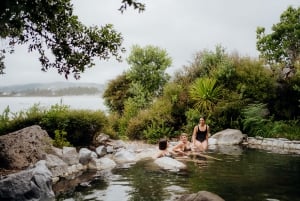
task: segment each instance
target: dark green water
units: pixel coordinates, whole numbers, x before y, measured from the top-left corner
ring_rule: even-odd
[[[300,155],[277,154],[251,149],[244,149],[241,155],[231,155],[216,153],[208,153],[209,155],[222,159],[222,161],[212,160],[192,160],[187,162],[188,168],[186,171],[178,172],[170,172],[157,169],[150,160],[142,161],[129,167],[123,168],[115,168],[110,175],[96,177],[90,183],[90,187],[82,187],[78,186],[67,193],[61,194],[57,196],[57,200],[62,201],[77,201],[81,200],[98,201],[148,201],[171,200],[180,194],[193,193],[203,190],[209,191],[217,194],[227,201],[274,201],[278,200],[283,201],[300,201]]]

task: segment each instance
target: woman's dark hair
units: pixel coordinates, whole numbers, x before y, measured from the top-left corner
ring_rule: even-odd
[[[163,150],[167,149],[167,145],[168,141],[165,139],[161,139],[159,142],[159,150]]]

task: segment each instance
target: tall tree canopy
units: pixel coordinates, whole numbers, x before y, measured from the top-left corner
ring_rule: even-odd
[[[141,47],[135,44],[132,49],[127,61],[131,68],[115,79],[110,81],[104,93],[103,98],[105,99],[105,103],[111,111],[121,114],[124,112],[125,104],[130,99],[139,107],[146,105],[151,101],[153,97],[156,97],[161,94],[164,85],[166,84],[170,77],[165,71],[171,65],[172,61],[168,54],[165,50],[158,47],[153,46],[149,45],[145,47]]]
[[[130,69],[127,75],[128,79],[137,84],[143,86],[145,92],[152,96],[158,95],[160,94],[165,83],[169,80],[170,76],[164,71],[171,66],[172,60],[164,49],[157,47],[149,45],[143,48],[137,45],[132,47],[131,53],[127,59],[128,64],[130,65]]]
[[[269,34],[265,34],[265,27],[258,27],[256,33],[257,31],[257,48],[260,52],[262,57],[266,59],[270,64],[279,63],[283,63],[287,67],[294,69],[296,63],[299,62],[300,56],[300,7],[294,8],[290,6],[287,10],[282,13],[280,17],[280,22],[272,26],[272,30],[273,32]]]
[[[7,47],[0,48],[0,74],[3,74],[5,68],[4,59],[6,53],[13,53],[15,45],[20,44],[28,44],[28,51],[36,51],[40,54],[39,59],[42,65],[42,70],[46,71],[50,68],[56,68],[59,74],[64,74],[67,79],[71,73],[77,80],[81,74],[85,69],[94,65],[93,58],[97,57],[106,60],[114,56],[117,60],[121,60],[120,53],[124,51],[122,44],[123,39],[120,33],[116,32],[110,23],[101,27],[86,27],[79,21],[77,16],[73,14],[73,6],[70,0],[2,0],[0,4],[0,39],[8,39]],[[122,13],[128,6],[132,6],[140,11],[144,11],[145,5],[134,0],[123,0],[119,9]]]

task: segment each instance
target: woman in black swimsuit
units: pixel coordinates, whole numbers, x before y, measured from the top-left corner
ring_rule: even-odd
[[[205,120],[202,116],[199,120],[199,124],[194,127],[192,138],[193,147],[196,149],[200,150],[198,151],[203,151],[207,150],[208,146],[208,141],[209,127],[206,123],[205,125]]]

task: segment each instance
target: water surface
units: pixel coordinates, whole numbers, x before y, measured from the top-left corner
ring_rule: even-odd
[[[170,172],[158,169],[151,160],[141,161],[129,167],[122,167],[112,170],[112,174],[105,176],[98,176],[85,187],[78,186],[67,193],[61,194],[57,196],[57,200],[62,201],[80,200],[99,201],[128,201],[143,200],[147,201],[170,200],[177,196],[188,193],[194,193],[203,190],[209,191],[217,194],[228,201],[273,201],[277,200],[284,201],[295,201],[300,200],[300,156],[296,155],[269,153],[265,151],[244,148],[241,154],[235,155],[231,155],[219,153],[207,153],[222,160],[223,161],[200,159],[186,161],[188,168],[186,171],[176,172]]]

